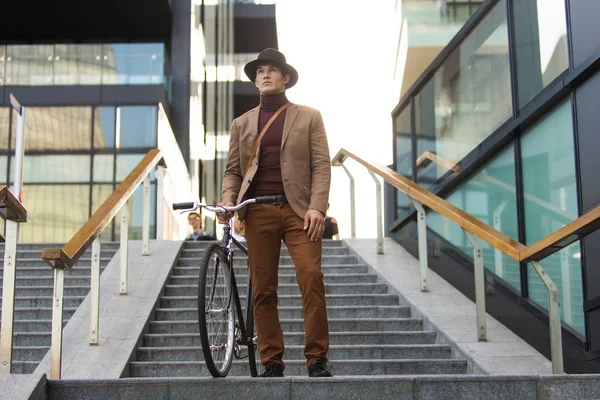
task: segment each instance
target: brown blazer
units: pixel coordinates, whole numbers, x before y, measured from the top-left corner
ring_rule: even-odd
[[[281,170],[284,189],[289,204],[299,217],[304,218],[307,210],[314,209],[326,214],[331,178],[331,168],[328,144],[320,111],[304,106],[293,104],[286,111],[281,148]],[[236,204],[242,201],[257,171],[259,161],[260,146],[244,181],[242,175],[248,163],[251,151],[258,136],[259,107],[256,107],[234,120],[231,125],[230,134],[229,153],[223,180],[222,201]],[[239,219],[244,219],[245,210],[238,211]]]

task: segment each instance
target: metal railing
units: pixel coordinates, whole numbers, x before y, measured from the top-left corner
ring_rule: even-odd
[[[54,290],[52,308],[51,359],[50,379],[61,379],[63,302],[64,292],[64,271],[74,265],[88,248],[92,245],[91,290],[89,344],[98,345],[99,321],[100,261],[100,235],[120,211],[120,268],[119,291],[120,295],[126,295],[128,290],[128,234],[130,207],[130,199],[138,187],[143,183],[142,255],[149,255],[150,209],[150,173],[156,168],[156,176],[158,192],[157,199],[162,200],[161,192],[165,175],[164,162],[162,152],[156,149],[150,151],[63,248],[46,248],[42,250],[42,258],[51,265],[54,271]],[[163,201],[157,201],[156,218],[157,216],[156,235],[157,240],[163,238]]]
[[[354,192],[353,177],[344,165],[346,159],[351,158],[366,168],[372,176],[379,175],[387,182],[407,195],[417,210],[421,291],[428,291],[427,282],[427,253],[426,214],[423,206],[430,208],[460,226],[474,248],[474,271],[477,333],[479,341],[485,341],[487,337],[485,306],[485,290],[483,256],[480,241],[482,240],[519,262],[530,262],[547,288],[549,300],[549,320],[551,356],[554,374],[564,374],[562,351],[561,321],[560,308],[560,296],[557,286],[545,271],[539,261],[600,228],[600,206],[597,207],[543,239],[528,247],[486,224],[389,168],[378,164],[369,162],[343,148],[333,157],[332,166],[342,166],[351,180],[351,201],[354,202]],[[379,245],[383,240],[383,230],[378,220],[378,252],[383,255],[383,247]],[[377,214],[381,220],[382,206],[378,188]],[[352,225],[355,220],[354,205],[352,205]]]

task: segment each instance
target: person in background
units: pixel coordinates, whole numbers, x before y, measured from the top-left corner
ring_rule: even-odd
[[[215,240],[214,234],[208,231],[203,231],[202,228],[201,215],[196,212],[192,212],[188,214],[188,221],[193,231],[190,235],[186,237],[186,241],[200,241]]]
[[[325,239],[333,239],[338,240],[340,239],[337,220],[334,217],[326,216],[325,221],[325,225],[323,234],[322,238]],[[327,209],[328,211],[329,209],[329,204],[328,202]]]

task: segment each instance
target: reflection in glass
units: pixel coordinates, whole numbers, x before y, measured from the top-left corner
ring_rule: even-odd
[[[23,176],[23,181],[27,183],[46,183],[50,182],[73,183],[89,182],[90,176],[90,155],[28,155],[24,157]],[[14,167],[15,158],[11,156],[11,171],[14,171]]]
[[[524,206],[526,238],[526,244],[530,245],[544,238],[578,217],[578,201],[577,197],[572,113],[570,101],[566,100],[529,130],[521,139],[523,174]],[[544,259],[540,263],[559,288],[561,295],[561,313],[563,321],[582,333],[584,328],[581,271],[579,242],[577,242],[557,253]],[[528,270],[529,298],[547,309],[547,290],[530,264]]]
[[[513,2],[513,12],[515,36],[515,43],[519,101],[520,105],[524,105],[560,74],[567,69],[569,65],[566,22],[566,10],[564,0],[520,0]]]
[[[0,156],[0,184],[4,185],[8,184],[8,172],[7,168],[8,164],[8,156]]]
[[[25,184],[23,188],[24,200],[28,210],[28,223],[20,225],[19,242],[67,242],[88,219],[90,188],[89,184],[81,185],[68,184],[58,185],[33,185]]]
[[[399,114],[395,121],[395,158],[395,165],[396,171],[406,178],[412,181],[412,158],[411,123],[410,104]],[[401,220],[405,218],[411,207],[411,203],[408,197],[400,191],[396,191],[397,203],[397,219]]]
[[[128,218],[129,224],[128,236],[129,240],[137,240],[142,239],[143,213],[143,185],[140,185],[129,201],[129,214]],[[156,203],[156,185],[152,183],[150,187],[150,214],[150,237],[155,237]],[[120,241],[120,229],[117,224],[117,229],[115,229],[115,241]],[[116,221],[120,220],[120,213],[119,211]]]
[[[87,150],[91,148],[91,107],[27,107],[26,112],[32,121],[32,128],[25,127],[26,132],[25,137],[25,148],[27,151],[34,150]],[[15,147],[16,139],[15,134],[11,139],[11,147]],[[16,113],[13,120],[16,120]],[[13,126],[17,125],[13,122]]]
[[[40,86],[53,84],[53,75],[54,49],[53,45],[11,45],[7,47],[6,68],[6,76],[5,85],[21,85]]]
[[[157,143],[157,106],[123,106],[118,109],[118,116],[119,120],[116,138],[116,148],[141,148],[156,147]]]
[[[137,165],[143,158],[146,154],[123,154],[117,155],[116,164],[116,182],[120,182],[124,180],[127,176]]]
[[[133,43],[131,44],[120,44],[104,45],[102,58],[103,66],[103,73],[102,82],[105,84],[158,84],[163,82],[164,77],[165,51],[163,43]]]
[[[94,111],[94,149],[114,148],[115,144],[116,120],[116,107],[97,107]]]
[[[93,184],[92,187],[92,195],[91,214],[93,215],[96,211],[109,196],[114,190],[112,184]],[[106,242],[114,240],[112,236],[115,218],[113,220],[103,231],[100,236],[102,242]]]
[[[93,161],[93,183],[102,183],[104,182],[109,183],[113,183],[114,160],[114,156],[111,154],[95,154]]]
[[[0,151],[9,151],[9,144],[10,122],[11,108],[7,107],[0,107]]]
[[[54,47],[53,84],[58,85],[98,85],[101,83],[102,65],[101,59],[102,45],[98,44],[93,45],[91,44],[82,45],[72,44],[57,44]]]
[[[426,187],[454,168],[455,165],[512,115],[512,110],[505,0],[501,0],[466,38],[458,48],[454,50],[436,72],[433,78],[422,90],[417,99],[417,121],[418,147],[417,158],[421,157],[425,151],[431,151],[441,162],[433,163],[420,174],[419,183]]]
[[[513,146],[509,146],[482,169],[471,179],[457,188],[447,199],[450,203],[475,217],[486,224],[518,241],[518,221],[517,217],[514,160],[514,151]],[[518,262],[481,240],[483,251],[485,268],[501,278],[518,291],[520,291],[520,270]],[[473,247],[460,227],[435,212],[429,212],[427,216],[428,226],[472,258],[473,254]]]

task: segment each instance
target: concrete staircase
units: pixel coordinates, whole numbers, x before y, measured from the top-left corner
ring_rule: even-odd
[[[451,347],[440,343],[435,332],[423,330],[423,320],[411,317],[411,308],[401,303],[398,296],[390,292],[387,284],[340,241],[324,241],[323,269],[325,277],[330,332],[330,366],[334,375],[465,374],[467,370],[467,360],[453,359]],[[156,308],[154,320],[149,323],[148,333],[144,335],[134,360],[130,364],[130,377],[190,377],[211,376],[205,366],[199,340],[197,316],[197,286],[200,260],[208,243],[189,242],[184,244],[178,263],[173,269]],[[287,249],[283,245],[280,259],[279,309],[286,347],[286,376],[301,376],[307,374],[303,355],[304,335],[301,307],[301,299],[292,262]],[[236,276],[241,294],[245,293],[247,260],[241,252],[235,255]],[[250,376],[247,360],[234,360],[229,376]]]
[[[53,269],[41,258],[42,248],[55,247],[62,247],[62,244],[46,243],[18,244],[17,249],[17,273],[15,295],[15,307],[13,339],[12,372],[16,374],[25,374],[32,373],[50,348],[53,286]],[[65,271],[65,292],[63,312],[63,326],[78,308],[90,289],[91,252],[87,251],[72,269]],[[102,243],[101,252],[101,271],[112,258],[119,247],[119,243]],[[1,303],[3,267],[0,267],[0,305]],[[4,260],[4,245],[0,249],[0,265]]]

